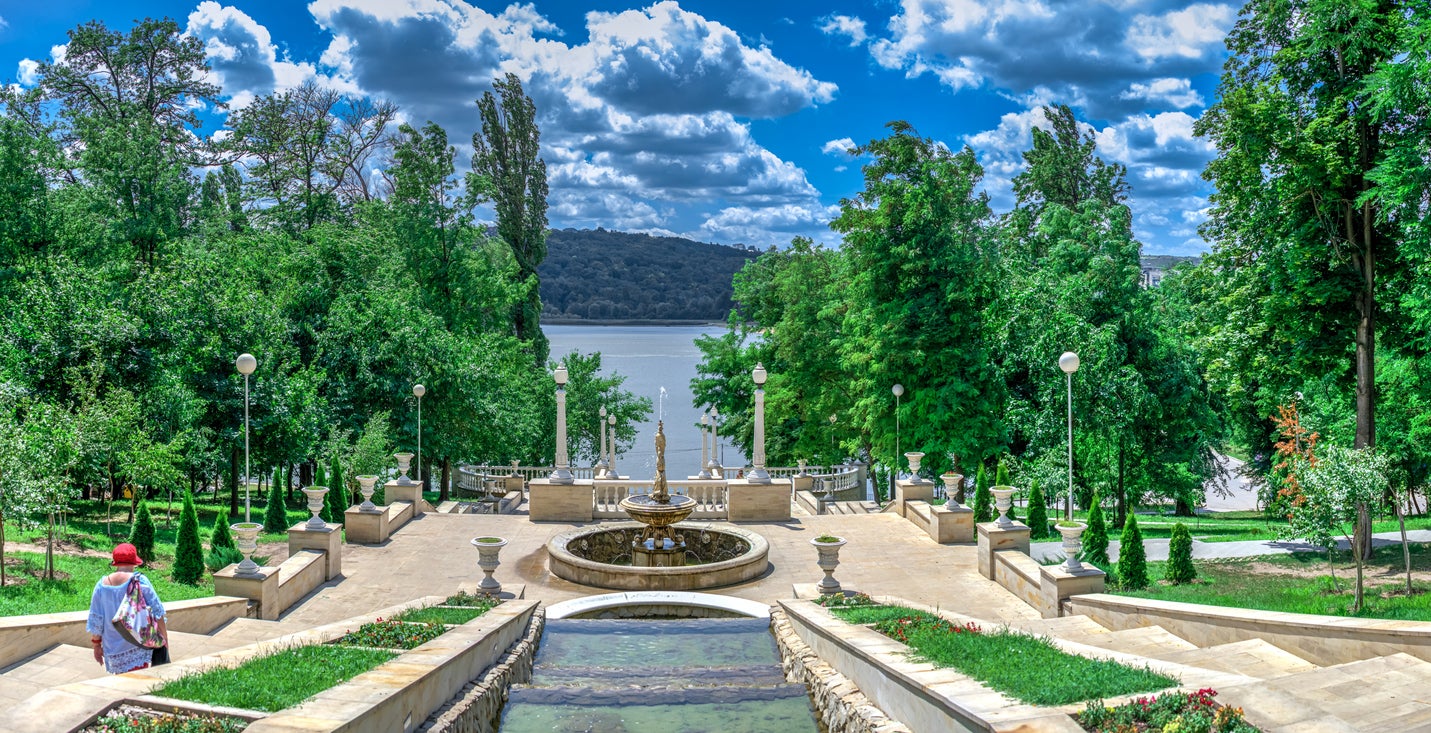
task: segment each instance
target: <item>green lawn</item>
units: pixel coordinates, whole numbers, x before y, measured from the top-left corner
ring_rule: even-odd
[[[1211,605],[1289,612],[1350,616],[1354,570],[1344,552],[1337,554],[1337,591],[1332,589],[1325,553],[1309,553],[1196,563],[1200,583],[1176,586],[1157,584],[1138,592],[1111,591],[1123,595]],[[1431,595],[1425,581],[1413,582],[1419,594],[1403,596],[1405,580],[1400,546],[1377,548],[1368,564],[1365,583],[1366,604],[1359,617],[1431,621]],[[1431,569],[1431,549],[1424,545],[1412,545],[1413,571],[1424,573]],[[1149,578],[1160,579],[1164,571],[1164,562],[1149,562]],[[1298,574],[1258,573],[1259,569],[1292,571]]]
[[[56,569],[68,579],[44,580],[33,578],[21,585],[6,585],[0,596],[0,616],[7,616],[87,610],[95,584],[100,577],[112,571],[108,558],[57,555],[55,559]],[[161,600],[167,602],[213,596],[213,587],[206,577],[205,582],[198,586],[179,585],[170,580],[168,562],[163,562],[141,569],[154,586]],[[7,559],[19,559],[24,565],[7,565],[7,573],[23,574],[38,573],[43,569],[44,555],[35,553],[7,553]]]
[[[389,651],[329,645],[313,645],[284,650],[269,656],[252,659],[233,669],[214,669],[186,676],[153,690],[154,695],[215,705],[270,712],[288,708],[397,656]]]
[[[1186,525],[1195,540],[1206,542],[1269,540],[1279,539],[1281,533],[1287,526],[1287,522],[1268,519],[1264,513],[1255,511],[1207,513],[1190,517],[1180,517],[1170,514],[1138,514],[1138,524],[1144,539],[1168,539],[1175,524],[1180,522]],[[1431,517],[1409,517],[1406,523],[1407,530],[1431,529]],[[1385,519],[1374,522],[1374,532],[1398,532],[1399,525],[1396,519]],[[1110,539],[1117,539],[1122,527],[1112,527],[1111,512],[1104,512],[1110,524]],[[1016,512],[1021,521],[1026,519],[1027,511],[1025,507],[1018,507]],[[1086,522],[1087,512],[1075,511],[1075,518]],[[1050,520],[1063,516],[1050,507]]]

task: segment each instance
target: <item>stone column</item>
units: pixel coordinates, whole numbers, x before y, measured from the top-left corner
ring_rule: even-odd
[[[550,476],[551,483],[570,484],[575,480],[569,466],[569,458],[567,442],[565,385],[567,380],[567,370],[563,367],[557,367],[555,371],[555,380],[557,385],[556,396],[556,431],[555,466]]]
[[[753,372],[756,388],[755,392],[754,441],[752,463],[752,470],[747,478],[750,483],[770,483],[770,477],[765,467],[764,404],[764,391],[763,386],[766,380],[766,372],[762,365],[758,363]]]

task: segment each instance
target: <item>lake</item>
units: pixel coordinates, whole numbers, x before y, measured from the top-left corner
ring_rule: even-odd
[[[700,471],[701,435],[698,426],[703,407],[694,406],[690,383],[696,376],[696,367],[702,355],[693,342],[698,336],[722,334],[727,330],[723,325],[689,326],[631,326],[543,325],[542,330],[549,340],[551,359],[557,359],[573,350],[584,354],[601,353],[603,373],[626,376],[622,389],[651,399],[653,411],[649,420],[637,426],[637,436],[631,449],[618,455],[617,470],[634,478],[651,478],[655,471],[654,440],[661,387],[667,392],[664,402],[665,427],[667,438],[667,476],[680,479]],[[748,459],[721,436],[722,465],[748,465]]]

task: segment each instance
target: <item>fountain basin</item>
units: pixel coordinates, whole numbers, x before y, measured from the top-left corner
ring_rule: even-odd
[[[670,567],[634,567],[630,565],[633,542],[641,537],[647,526],[635,521],[610,523],[559,533],[548,542],[549,569],[556,576],[578,584],[610,589],[676,591],[721,587],[744,582],[760,577],[768,568],[769,543],[756,533],[724,523],[686,522],[670,525],[671,529],[684,535],[687,549],[686,561],[697,563]]]

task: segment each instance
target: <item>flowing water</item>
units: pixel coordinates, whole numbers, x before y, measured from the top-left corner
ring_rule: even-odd
[[[726,733],[818,733],[805,687],[784,681],[778,651],[766,619],[734,619],[622,620],[559,619],[546,622],[530,685],[513,686],[501,726],[502,733],[705,733],[711,731]]]

